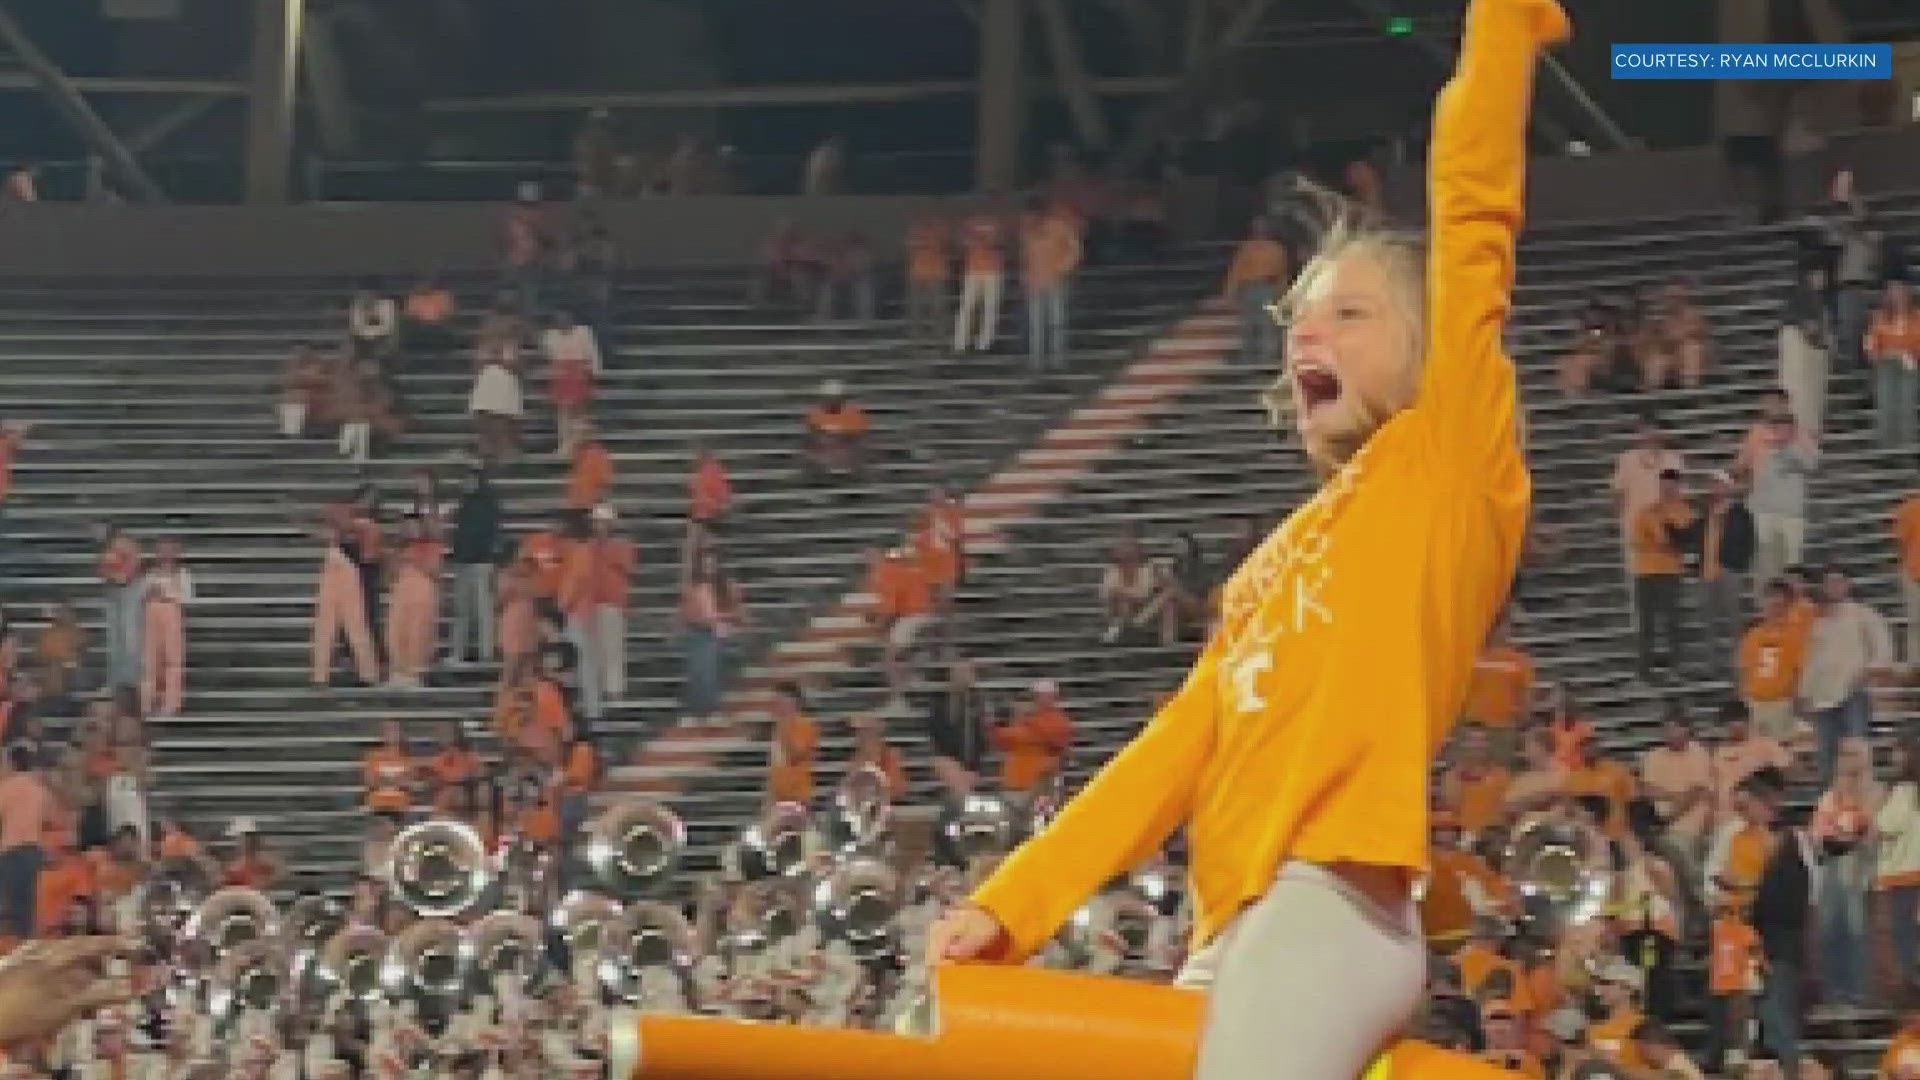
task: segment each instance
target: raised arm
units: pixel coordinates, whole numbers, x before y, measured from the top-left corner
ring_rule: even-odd
[[[1554,0],[1474,0],[1468,7],[1457,70],[1438,98],[1433,127],[1430,170],[1427,351],[1423,385],[1416,405],[1457,466],[1475,469],[1515,442],[1515,375],[1501,339],[1511,303],[1517,234],[1520,229],[1533,72],[1541,48],[1568,35],[1568,20]]]
[[[1045,830],[1019,847],[973,895],[974,902],[991,913],[1005,928],[1010,945],[1006,959],[1018,963],[1037,951],[1083,902],[1115,875],[1143,861],[1184,820],[1191,805],[1201,769],[1213,743],[1219,648],[1217,640],[1204,652],[1179,693],[1163,707],[1157,716],[1071,800]]]

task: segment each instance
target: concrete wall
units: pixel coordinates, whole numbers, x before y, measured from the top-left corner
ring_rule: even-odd
[[[491,204],[349,204],[262,208],[232,206],[120,207],[49,203],[29,206],[0,204],[0,276],[245,276],[411,274],[431,268],[453,271],[483,270],[495,266],[501,207]],[[602,213],[631,264],[670,267],[739,265],[752,260],[777,222],[786,218],[816,229],[863,230],[883,252],[898,238],[917,200],[894,197],[801,198],[707,197],[608,204]],[[1710,212],[1728,204],[1717,153],[1708,148],[1579,159],[1547,158],[1536,161],[1530,185],[1529,220],[1534,225]],[[1825,151],[1794,161],[1793,191],[1801,204],[1817,199],[1834,167],[1852,166],[1864,191],[1920,187],[1920,128],[1911,126],[1838,140]],[[1423,199],[1421,174],[1410,169],[1388,177],[1389,201],[1417,218]]]

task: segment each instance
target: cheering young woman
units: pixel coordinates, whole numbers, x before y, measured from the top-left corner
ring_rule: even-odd
[[[1553,0],[1471,0],[1457,72],[1437,102],[1432,141],[1429,245],[1364,227],[1335,228],[1284,303],[1288,366],[1273,396],[1325,478],[1320,490],[1249,556],[1225,587],[1220,627],[1179,693],[1056,819],[933,930],[933,954],[947,959],[1019,962],[1037,950],[1090,894],[1155,850],[1177,826],[1188,830],[1196,908],[1195,951],[1182,978],[1210,994],[1197,1069],[1201,1080],[1354,1080],[1412,1013],[1423,989],[1425,956],[1413,895],[1428,862],[1428,770],[1463,701],[1475,656],[1503,601],[1520,552],[1531,492],[1521,444],[1514,370],[1502,347],[1519,225],[1532,72],[1542,47],[1566,36],[1567,19]]]

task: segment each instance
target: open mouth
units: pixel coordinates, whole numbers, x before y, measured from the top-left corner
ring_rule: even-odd
[[[1303,412],[1308,412],[1338,399],[1341,392],[1341,383],[1339,377],[1326,368],[1311,364],[1300,364],[1295,367],[1293,378],[1299,406]]]

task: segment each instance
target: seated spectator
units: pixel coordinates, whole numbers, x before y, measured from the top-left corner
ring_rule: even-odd
[[[1558,383],[1563,393],[1570,398],[1578,398],[1596,386],[1607,388],[1613,387],[1612,368],[1615,353],[1614,312],[1604,301],[1597,296],[1589,299],[1582,311],[1573,340],[1560,362]]]
[[[724,522],[732,507],[734,495],[728,473],[718,454],[705,445],[696,445],[694,463],[689,483],[689,520],[710,529]]]
[[[1129,535],[1114,546],[1109,562],[1103,573],[1099,591],[1107,622],[1102,640],[1110,643],[1118,641],[1133,631],[1144,629],[1150,624],[1153,612],[1149,605],[1155,593],[1156,575],[1146,560],[1138,540]]]
[[[1499,734],[1503,751],[1511,748],[1513,735],[1530,717],[1536,668],[1529,654],[1512,644],[1508,636],[1509,625],[1503,620],[1495,625],[1475,663],[1462,716],[1463,720],[1478,723]]]
[[[284,870],[281,859],[269,850],[262,835],[251,827],[250,822],[237,829],[239,837],[235,858],[224,867],[223,874],[225,884],[263,891],[271,890],[278,882]]]
[[[410,350],[451,350],[457,343],[453,322],[456,306],[453,294],[432,275],[415,284],[406,297],[402,317],[402,340]]]
[[[572,315],[562,312],[554,315],[553,326],[543,334],[543,347],[548,363],[548,388],[556,414],[557,452],[564,457],[571,455],[582,441],[589,437],[589,410],[593,395],[593,381],[600,368],[600,355],[590,328],[574,323]]]
[[[388,720],[382,726],[382,742],[368,751],[363,758],[364,805],[371,813],[401,816],[411,809],[419,768],[408,747],[399,722]]]
[[[868,766],[876,769],[887,779],[887,796],[896,803],[907,795],[907,778],[900,752],[887,741],[884,722],[874,716],[856,716],[852,722],[855,739],[853,754],[849,763],[850,769]]]
[[[993,729],[992,738],[1003,754],[1002,787],[1007,793],[1028,794],[1058,773],[1073,739],[1073,725],[1059,699],[1057,685],[1048,679],[1033,683],[1031,700],[1005,724]]]
[[[309,418],[317,415],[319,398],[326,392],[327,380],[326,364],[311,345],[301,345],[296,348],[289,359],[283,376],[281,393],[276,407],[281,435],[289,438],[303,435],[306,431]]]
[[[871,552],[868,589],[876,597],[868,619],[882,645],[884,666],[897,710],[904,709],[904,694],[907,681],[905,660],[934,618],[933,588],[922,565],[901,549],[895,548],[882,553]]]
[[[383,359],[392,351],[398,329],[397,309],[394,301],[389,297],[378,295],[370,285],[361,288],[351,299],[348,310],[348,333],[355,359]]]
[[[1669,386],[1676,375],[1680,384],[1689,388],[1699,388],[1711,361],[1709,328],[1703,315],[1691,297],[1692,289],[1688,282],[1675,280],[1664,287],[1653,321],[1655,342],[1650,359],[1654,369],[1649,376],[1655,386]]]
[[[1912,448],[1916,440],[1915,427],[1920,421],[1920,311],[1913,306],[1906,282],[1889,282],[1863,342],[1866,356],[1874,369],[1875,430],[1882,448]]]
[[[818,481],[836,477],[860,477],[864,472],[868,449],[870,425],[866,412],[858,402],[849,397],[845,385],[838,380],[830,380],[821,387],[821,400],[809,412],[806,419],[806,436],[803,448],[803,471],[811,480]]]
[[[427,763],[426,770],[435,790],[434,803],[436,808],[445,811],[452,810],[464,791],[478,781],[481,767],[480,759],[469,746],[463,726],[457,720],[446,724],[440,747]]]
[[[567,505],[574,510],[587,511],[606,502],[615,483],[615,467],[612,455],[598,437],[596,428],[589,420],[575,420],[574,441],[569,453],[570,466],[566,497]]]
[[[774,720],[767,785],[767,797],[770,802],[790,802],[811,807],[814,788],[813,768],[816,762],[819,742],[819,725],[803,711],[797,688],[787,685],[775,689],[770,695],[770,707]]]

